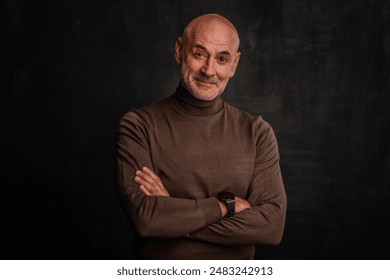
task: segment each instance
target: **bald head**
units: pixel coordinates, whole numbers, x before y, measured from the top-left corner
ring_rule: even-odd
[[[230,78],[234,76],[240,57],[238,50],[239,44],[239,39],[237,31],[233,24],[225,18],[216,14],[205,14],[194,19],[188,24],[183,33],[182,37],[178,37],[175,47],[175,58],[177,63],[181,64],[182,84],[192,95],[199,99],[206,100],[212,100],[221,94],[224,90]]]
[[[215,34],[215,40],[222,42],[229,40],[233,43],[235,47],[235,51],[238,51],[239,45],[240,40],[239,39],[238,33],[235,27],[229,20],[222,16],[214,13],[210,13],[199,16],[193,19],[185,28],[182,37],[185,43],[190,39],[195,37],[197,33],[210,33]]]

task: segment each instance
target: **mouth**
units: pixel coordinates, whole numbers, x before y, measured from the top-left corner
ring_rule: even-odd
[[[199,79],[195,79],[197,82],[209,85],[218,85],[214,82],[210,81],[206,81]]]

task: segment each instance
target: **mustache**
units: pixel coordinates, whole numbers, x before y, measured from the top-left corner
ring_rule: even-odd
[[[219,78],[215,76],[211,77],[205,76],[204,74],[200,73],[194,73],[190,76],[194,79],[204,82],[206,82],[214,84],[218,84],[220,81],[220,79]]]

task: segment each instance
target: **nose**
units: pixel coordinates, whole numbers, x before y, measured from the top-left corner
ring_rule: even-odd
[[[214,59],[210,58],[208,58],[202,68],[201,71],[203,74],[209,77],[215,76],[216,74],[216,67]]]

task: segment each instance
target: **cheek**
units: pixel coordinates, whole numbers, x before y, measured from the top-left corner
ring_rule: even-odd
[[[191,72],[199,72],[202,67],[202,63],[199,61],[195,59],[193,59],[190,55],[188,58],[187,56],[185,60],[186,68]]]
[[[217,72],[220,80],[227,81],[230,77],[231,73],[230,66],[228,67],[221,67],[221,69]]]

